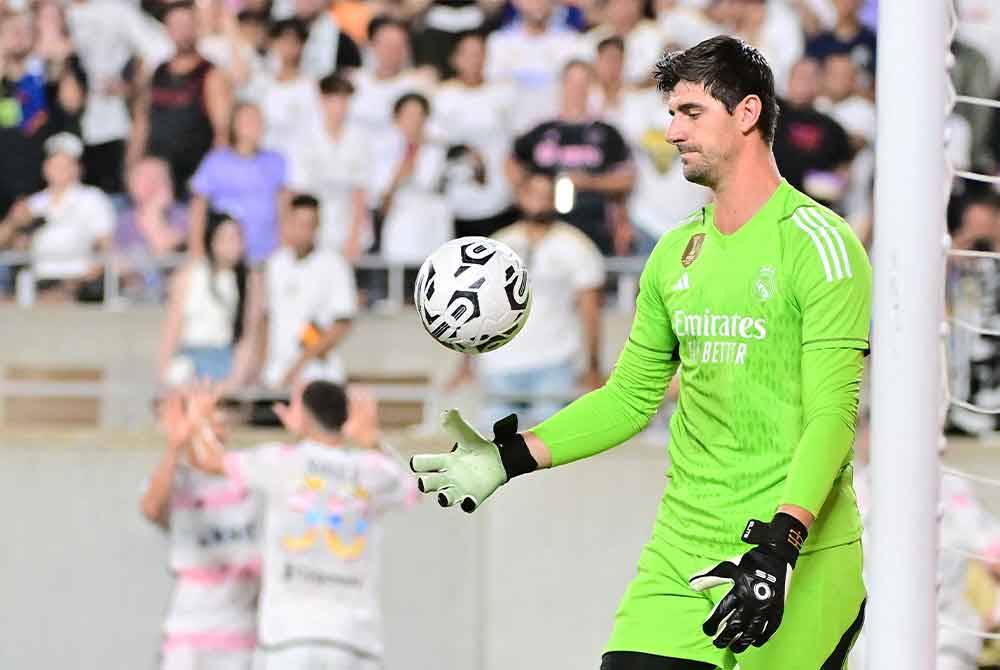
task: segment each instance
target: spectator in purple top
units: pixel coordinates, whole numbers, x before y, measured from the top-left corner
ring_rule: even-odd
[[[205,253],[203,242],[208,209],[228,213],[242,224],[249,263],[253,266],[262,262],[277,248],[279,239],[278,225],[281,213],[286,210],[290,196],[287,187],[287,168],[285,160],[280,154],[260,148],[264,132],[264,121],[260,109],[253,103],[240,103],[232,115],[231,146],[212,150],[204,159],[191,181],[192,198],[190,216],[189,248],[194,256],[199,257]]]
[[[158,296],[162,286],[161,269],[162,261],[172,254],[182,251],[186,245],[188,222],[187,208],[176,200],[169,166],[162,158],[146,157],[134,166],[128,174],[127,187],[131,202],[129,206],[120,216],[114,234],[114,248],[120,260],[119,272],[122,276],[126,293],[134,296],[146,291],[150,297]]]

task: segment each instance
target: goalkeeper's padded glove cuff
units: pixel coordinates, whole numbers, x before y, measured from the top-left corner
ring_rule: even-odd
[[[517,476],[535,471],[539,467],[531,453],[522,435],[517,432],[518,420],[516,414],[512,414],[494,423],[494,442],[497,446],[508,481]]]
[[[750,520],[742,536],[744,542],[760,546],[768,550],[794,567],[800,552],[808,535],[808,529],[797,519],[787,513],[777,512],[769,524],[758,520]]]

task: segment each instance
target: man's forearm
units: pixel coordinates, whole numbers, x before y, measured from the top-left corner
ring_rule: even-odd
[[[630,339],[626,344],[611,376],[604,386],[580,398],[530,430],[548,448],[551,464],[556,466],[595,455],[620,444],[642,431],[661,405],[667,384],[680,364],[672,359],[670,352],[658,352],[639,345]]]
[[[608,195],[621,195],[629,193],[635,185],[635,170],[630,166],[618,168],[610,172],[598,175],[584,174],[574,178],[578,190],[598,192]]]
[[[804,429],[790,465],[781,502],[783,507],[793,506],[801,509],[816,518],[847,460],[854,441],[858,403],[863,367],[863,355],[861,351],[845,349],[831,349],[804,353],[802,366],[803,376]]]

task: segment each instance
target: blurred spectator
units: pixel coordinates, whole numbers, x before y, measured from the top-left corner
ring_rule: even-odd
[[[259,309],[254,307],[261,298],[255,294],[261,288],[248,269],[240,224],[230,216],[213,213],[209,218],[204,241],[205,257],[194,259],[171,278],[169,296],[160,349],[159,378],[162,384],[180,385],[202,380],[222,383],[225,388],[235,389],[249,380],[252,353],[252,337],[257,329],[253,321],[259,314]]]
[[[161,159],[147,156],[130,170],[127,180],[130,205],[120,216],[114,232],[114,247],[120,264],[119,271],[123,276],[126,293],[152,298],[159,296],[162,271],[158,263],[184,248],[188,230],[188,208],[176,201],[168,165]]]
[[[603,20],[600,24],[586,33],[583,39],[586,47],[582,55],[586,60],[592,60],[600,43],[610,37],[619,37],[625,42],[625,79],[630,84],[642,84],[651,81],[653,68],[664,52],[665,38],[658,24],[644,16],[643,11],[646,0],[600,0],[603,4],[601,15]]]
[[[853,157],[850,163],[847,186],[841,204],[841,212],[864,243],[870,237],[873,218],[876,112],[874,102],[858,93],[858,69],[848,54],[834,54],[827,57],[823,65],[822,86],[822,96],[817,98],[815,108],[833,118],[847,133]]]
[[[268,70],[264,52],[266,47],[268,18],[266,13],[244,9],[234,16],[222,0],[214,0],[206,5],[209,14],[208,23],[198,41],[198,51],[214,65],[223,71],[231,83],[238,99],[255,98],[256,88]]]
[[[213,145],[226,146],[232,94],[230,86],[223,72],[201,56],[197,50],[197,34],[193,4],[187,0],[177,0],[166,5],[164,22],[175,49],[174,56],[154,70],[149,86],[144,88],[139,97],[129,153],[131,163],[136,162],[146,153],[162,158],[169,164],[175,187],[183,199],[187,198],[189,180]]]
[[[360,50],[352,38],[342,30],[330,9],[331,0],[295,0],[295,17],[304,23],[307,28],[308,34],[302,55],[302,71],[314,79],[319,79],[337,70],[360,67],[362,63]]]
[[[108,252],[114,221],[114,212],[109,198],[101,190],[80,183],[80,161],[83,151],[82,140],[66,132],[51,136],[45,143],[46,158],[43,167],[46,188],[14,207],[6,223],[0,227],[0,247],[30,248],[33,259],[32,271],[41,298],[56,300],[76,299],[91,302],[103,299],[103,266],[94,259],[95,252]]]
[[[516,90],[516,102],[512,127],[515,132],[523,132],[557,113],[560,75],[564,66],[579,53],[581,46],[579,33],[550,23],[554,9],[554,0],[513,0],[513,4],[520,12],[519,21],[490,35],[487,41],[486,72],[488,81],[512,82]]]
[[[861,0],[833,0],[837,15],[836,23],[832,30],[824,31],[811,38],[806,45],[806,55],[821,61],[831,54],[848,54],[857,67],[862,68],[870,75],[865,83],[865,88],[873,90],[873,83],[876,66],[876,36],[874,31],[861,23],[859,13],[862,4]]]
[[[564,207],[561,203],[563,199],[557,195],[557,206],[564,219],[584,232],[605,255],[625,255],[631,243],[631,236],[623,203],[635,183],[635,168],[626,142],[615,128],[602,121],[593,119],[589,111],[589,97],[594,79],[592,66],[581,61],[571,61],[563,70],[560,110],[558,118],[541,124],[516,140],[512,155],[507,162],[508,177],[516,191],[530,172],[545,172],[557,176],[557,194],[562,187],[570,194]]]
[[[957,36],[961,41],[978,49],[987,57],[992,73],[991,88],[1000,84],[1000,42],[997,38],[1000,33],[1000,8],[994,0],[954,0],[957,11]]]
[[[317,247],[342,253],[349,260],[356,260],[373,243],[367,204],[367,194],[372,168],[370,141],[368,134],[347,119],[354,89],[349,80],[337,74],[331,74],[321,80],[319,86],[322,114],[321,124],[317,124],[313,133],[303,135],[294,151],[289,154],[290,185],[295,191],[313,194],[320,202],[321,224],[317,239]]]
[[[773,148],[780,173],[792,186],[803,191],[824,205],[833,206],[838,204],[845,193],[852,153],[847,133],[834,119],[816,109],[815,104],[819,92],[820,68],[815,60],[807,58],[800,61],[793,67],[786,97],[779,101],[780,111]]]
[[[416,31],[413,38],[416,66],[429,66],[434,68],[437,78],[442,80],[454,77],[456,73],[451,63],[454,52],[463,36],[473,32],[485,33],[489,23],[497,19],[505,0],[428,0],[428,5],[420,20],[420,29]]]
[[[93,0],[73,0],[66,5],[66,19],[70,35],[87,77],[87,101],[82,120],[82,137],[85,143],[84,170],[86,181],[111,193],[122,193],[126,153],[126,143],[132,130],[128,101],[142,76],[170,56],[173,46],[163,26],[151,17],[142,13],[134,3]],[[137,147],[136,160],[144,147]]]
[[[655,87],[635,88],[626,86],[624,79],[624,45],[619,37],[605,39],[599,46],[595,65],[596,83],[592,99],[601,119],[620,130],[628,144],[636,167],[635,187],[628,201],[629,218],[635,226],[637,240],[631,252],[646,255],[662,235],[680,223],[695,210],[708,202],[711,196],[710,191],[685,179],[676,148],[665,140],[665,128],[668,121],[663,96]]]
[[[43,159],[43,143],[52,134],[65,131],[79,133],[79,119],[84,103],[84,80],[76,60],[71,52],[57,54],[48,42],[44,43],[45,51],[36,50],[33,20],[28,13],[0,12],[0,212],[6,212],[15,199],[38,190],[42,187],[41,170]]]
[[[313,132],[320,114],[319,96],[315,79],[302,71],[301,66],[303,49],[307,35],[307,27],[300,19],[290,18],[273,23],[270,32],[270,50],[277,64],[277,69],[273,76],[267,77],[258,90],[259,96],[258,103],[265,119],[264,147],[278,152],[287,158],[298,142],[300,134]]]
[[[280,154],[261,149],[261,142],[264,132],[262,113],[253,103],[241,103],[233,110],[231,126],[231,146],[213,150],[205,157],[191,181],[191,192],[189,249],[196,255],[204,253],[203,241],[206,218],[209,210],[225,212],[236,218],[242,226],[249,262],[253,265],[263,262],[278,247],[280,215],[286,210],[289,195],[286,189],[287,169],[285,160]]]
[[[167,533],[169,565],[175,580],[163,628],[164,637],[159,670],[189,670],[206,667],[222,667],[231,670],[250,670],[256,641],[255,630],[260,573],[259,518],[261,500],[244,486],[191,467],[194,434],[207,426],[217,441],[226,439],[225,415],[213,406],[202,408],[206,403],[200,392],[186,396],[168,395],[160,404],[157,417],[168,444],[143,488],[141,507],[144,517]]]
[[[380,16],[372,20],[369,26],[369,49],[367,67],[354,73],[353,80],[356,90],[351,106],[350,117],[375,136],[392,128],[392,105],[405,93],[411,91],[425,91],[428,83],[410,68],[410,47],[407,25],[399,21]]]
[[[395,131],[385,137],[376,148],[372,195],[378,214],[383,218],[380,251],[386,260],[420,265],[424,258],[453,235],[452,216],[441,190],[444,175],[446,154],[443,146],[428,141],[425,132],[430,109],[428,100],[420,94],[408,93],[399,99],[394,106]]]
[[[967,328],[954,328],[948,340],[948,361],[951,392],[955,398],[989,408],[1000,403],[1000,338],[979,334]],[[996,273],[995,261],[987,258],[952,258],[947,259],[946,293],[951,318],[991,330],[1000,330],[1000,274]],[[988,192],[960,200],[954,199],[949,208],[952,248],[985,251],[1000,251],[1000,210],[996,194]],[[951,431],[977,435],[996,430],[998,417],[970,411],[952,405],[948,414]]]
[[[350,393],[330,382],[315,381],[293,390],[290,403],[276,405],[275,412],[296,442],[284,445],[273,444],[227,453],[220,440],[204,440],[191,451],[199,468],[221,475],[262,494],[265,519],[260,545],[264,557],[258,624],[259,645],[253,661],[256,668],[300,670],[373,670],[384,667],[379,584],[383,515],[393,508],[408,505],[416,496],[413,475],[381,445],[377,403],[369,392],[352,389]]]
[[[773,72],[777,94],[783,95],[793,65],[802,57],[805,44],[802,28],[797,16],[785,3],[765,0],[717,0],[718,4],[733,4],[732,23],[727,24],[728,29],[760,50],[768,61]]]
[[[527,176],[517,194],[522,216],[517,223],[498,232],[494,238],[509,245],[525,262],[531,280],[532,296],[532,315],[516,338],[498,350],[465,360],[466,372],[472,364],[486,394],[487,408],[483,415],[495,418],[517,412],[525,425],[533,425],[545,419],[578,394],[580,387],[590,391],[604,383],[600,362],[601,290],[604,284],[603,258],[595,245],[574,227],[561,221],[554,209],[554,181],[551,175],[538,173]]]
[[[670,49],[686,49],[704,40],[725,32],[722,25],[714,21],[704,12],[693,3],[682,0],[658,0],[654,3],[657,20],[663,40],[663,44]]]
[[[479,33],[467,33],[457,43],[450,61],[457,77],[440,85],[434,98],[432,125],[448,147],[446,195],[455,218],[455,233],[457,237],[473,235],[490,236],[498,229],[513,222],[512,198],[503,167],[512,138],[511,115],[514,103],[514,89],[504,83],[484,81],[485,37]]]
[[[357,308],[357,297],[353,274],[349,266],[340,255],[330,250],[316,247],[320,221],[319,202],[311,196],[299,195],[292,199],[290,213],[283,225],[283,245],[267,262],[263,317],[260,321],[260,341],[266,344],[264,354],[263,383],[273,388],[290,389],[298,383],[321,378],[342,383],[346,378],[346,370],[336,350],[349,331]]]
[[[957,94],[983,98],[991,98],[994,92],[989,63],[983,53],[974,47],[960,40],[954,40],[951,45],[951,52],[955,61],[949,72]],[[995,158],[990,154],[988,139],[992,112],[990,108],[983,105],[970,104],[958,102],[955,109],[970,125],[972,135],[971,140],[973,151],[971,158],[972,164],[983,170],[990,171],[996,163]]]

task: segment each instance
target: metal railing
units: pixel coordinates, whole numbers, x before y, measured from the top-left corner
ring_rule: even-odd
[[[139,260],[127,254],[108,253],[91,255],[90,261],[103,267],[103,306],[108,309],[126,309],[138,302],[122,293],[122,278],[129,274],[164,274],[190,261],[190,255],[174,254],[157,258],[144,257]],[[377,255],[365,255],[354,261],[353,265],[356,270],[380,271],[386,273],[386,295],[378,304],[382,311],[398,311],[407,304],[406,287],[406,271],[418,269],[420,264],[388,261]],[[12,286],[17,305],[29,307],[35,304],[37,297],[37,278],[32,266],[40,260],[51,261],[65,260],[67,257],[53,256],[40,257],[28,252],[2,251],[0,255],[0,272],[14,268],[19,268]],[[633,308],[638,285],[638,279],[646,260],[645,256],[613,257],[605,259],[605,271],[614,279],[614,309],[630,312]]]

